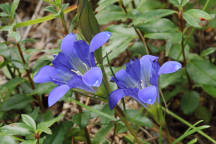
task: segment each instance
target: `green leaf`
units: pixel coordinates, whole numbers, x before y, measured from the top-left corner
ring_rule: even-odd
[[[19,144],[37,144],[37,140],[26,140],[21,143]]]
[[[57,117],[47,121],[44,121],[38,124],[37,129],[38,130],[42,132],[44,132],[48,134],[51,134],[51,130],[48,128],[50,127],[55,123],[59,121],[61,118],[62,120],[63,114],[62,114]]]
[[[168,16],[172,14],[176,13],[176,11],[167,9],[154,9],[156,10],[151,10],[146,12],[143,14],[134,15],[130,16],[129,17],[133,19],[133,24],[135,25],[143,23],[147,23],[151,21],[153,21],[157,19],[159,19],[163,17]]]
[[[109,6],[113,6],[111,5],[119,0],[100,0],[98,3],[98,7],[96,9],[97,12],[102,13],[99,11],[103,10],[103,9],[108,7]]]
[[[198,93],[195,91],[188,91],[190,92],[186,92],[182,98],[181,101],[181,109],[183,110],[184,114],[190,114],[194,112],[198,106],[200,101],[200,97],[199,93]]]
[[[4,133],[2,134],[10,135],[25,136],[33,134],[30,130],[28,126],[26,124],[22,123],[12,123],[12,124],[4,126],[0,128],[0,132]]]
[[[203,26],[199,25],[201,24],[200,18],[203,18],[208,21],[209,20],[213,19],[212,18],[208,13],[202,10],[196,9],[191,9],[183,13],[183,17],[189,25],[190,25],[197,28],[201,28]]]
[[[54,14],[58,13],[54,7],[52,6],[48,6],[44,8],[44,11],[46,11],[50,12]]]
[[[101,24],[107,24],[112,21],[122,20],[127,18],[126,16],[120,7],[115,5],[113,5],[108,7],[107,7],[101,11],[102,12],[97,13],[96,17],[99,23],[99,24],[103,25]]]
[[[111,122],[107,125],[103,125],[101,129],[100,127],[100,130],[97,132],[92,141],[93,144],[98,144],[102,143],[106,140],[106,136],[109,131],[113,128],[114,124]]]
[[[190,61],[189,61],[187,65],[187,70],[190,76],[190,77],[196,84],[201,85],[211,85],[216,87],[216,66],[212,64],[207,61],[200,59],[194,59]]]
[[[48,94],[55,86],[56,88],[56,85],[52,83],[43,83],[45,84],[40,84],[36,86],[36,88],[32,91],[33,92],[28,95],[42,94]]]
[[[29,115],[23,114],[20,116],[22,117],[22,121],[31,128],[35,131],[36,129],[36,124],[33,118],[32,119]]]
[[[177,42],[181,41],[181,33],[179,32],[164,32],[162,33],[148,33],[144,35],[146,38],[154,39],[169,40],[170,40],[174,43],[179,43]]]
[[[176,32],[178,29],[176,25],[171,21],[169,19],[163,18],[161,19],[155,20],[148,23],[143,24],[135,26],[138,28],[143,32],[146,33],[154,33],[169,32]]]
[[[19,4],[20,0],[13,0],[12,6],[11,7],[11,11],[10,15],[12,19],[14,19],[15,13],[16,10]]]
[[[87,41],[90,42],[91,40],[94,36],[96,34],[99,32],[100,32],[99,27],[99,25],[96,19],[93,11],[91,6],[88,1],[89,0],[82,0],[78,1],[78,9],[77,13],[79,18],[79,27],[81,31],[82,34]]]
[[[83,112],[81,113],[80,113],[73,115],[73,117],[72,121],[76,124],[80,126],[80,128],[83,128],[88,125],[89,120],[91,117],[89,112]]]
[[[190,0],[169,0],[169,2],[173,4],[175,6],[179,8],[180,8],[186,5],[189,1]]]
[[[103,56],[105,56],[110,53],[109,58],[110,60],[118,56],[119,56],[119,54],[125,51],[128,47],[128,46],[133,39],[137,37],[137,36],[133,28],[128,28],[127,26],[123,25],[118,25],[116,26],[111,26],[108,28],[106,29],[112,34],[110,38],[110,41],[108,46],[104,46],[102,49],[103,53]],[[105,63],[107,62],[106,60]]]
[[[205,92],[212,96],[216,98],[216,87],[211,85],[203,85],[201,86]]]
[[[166,74],[160,75],[159,80],[160,78],[159,82],[160,82],[159,86],[160,84],[160,88],[164,88],[168,86],[168,85],[175,84],[179,82],[182,82],[182,79],[184,72],[183,70],[180,70],[174,73],[168,74]]]
[[[58,6],[61,6],[62,2],[62,0],[55,0],[55,4]]]
[[[204,120],[205,123],[209,123],[211,119],[211,113],[207,108],[203,106],[200,106],[196,109],[195,114],[196,118],[203,120]]]
[[[8,17],[9,15],[8,14],[4,12],[0,12],[0,17]]]
[[[21,37],[19,33],[17,32],[12,31],[8,33],[10,34],[8,36],[15,39],[17,43],[18,42],[21,40]]]
[[[52,135],[48,135],[45,140],[43,144],[63,144],[65,139],[65,137],[67,134],[68,129],[71,129],[73,124],[70,122],[64,122],[58,125],[53,129],[53,133]]]
[[[0,143],[3,144],[17,144],[15,140],[14,140],[12,136],[1,136],[0,134]]]
[[[201,56],[206,56],[211,54],[215,52],[216,51],[216,47],[212,47],[208,48],[204,50],[201,52]]]
[[[1,105],[0,110],[3,111],[7,111],[11,110],[22,109],[26,107],[30,103],[34,100],[33,99],[32,97],[27,97],[26,95],[22,95],[16,94],[18,95],[15,95],[4,101],[5,102]]]
[[[102,112],[98,110],[93,108],[81,103],[78,101],[72,98],[70,98],[71,101],[78,105],[79,105],[84,108],[88,111],[92,112],[98,115],[106,118],[110,120],[116,121],[116,117],[115,119],[114,117]]]
[[[2,11],[9,15],[10,15],[11,9],[11,7],[9,3],[2,3],[4,4],[0,4],[0,9],[2,9]]]
[[[30,20],[23,22],[22,22],[15,24],[14,28],[19,28],[24,27],[35,24],[41,23],[47,21],[49,21],[57,17],[55,16],[57,15],[51,14],[47,16],[46,16],[36,19]],[[77,8],[75,7],[71,7],[71,8],[64,10],[64,14],[68,13],[75,10]]]
[[[144,126],[149,128],[152,127],[152,123],[150,119],[146,117],[140,112],[136,110],[127,110],[126,113],[126,118],[131,121],[131,122],[136,124],[137,125]]]

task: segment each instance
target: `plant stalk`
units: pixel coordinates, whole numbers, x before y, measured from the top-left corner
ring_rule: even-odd
[[[16,45],[18,49],[19,54],[21,58],[23,64],[26,65],[26,61],[25,61],[23,53],[21,47],[19,43],[16,43]],[[35,88],[34,83],[31,77],[29,69],[26,69],[26,73],[29,81],[32,89],[34,90]],[[42,110],[43,111],[44,111],[44,107],[40,97],[38,96],[34,96],[35,100],[36,99]]]
[[[161,107],[162,110],[168,114],[181,122],[186,125],[189,126],[189,127],[195,129],[193,128],[197,128],[191,124],[187,121],[182,118],[171,111],[163,107]],[[216,144],[216,140],[215,140],[201,130],[198,130],[197,132],[213,143]]]
[[[180,22],[179,27],[182,34],[181,47],[183,58],[185,69],[186,76],[189,84],[190,89],[192,86],[192,82],[190,78],[189,74],[186,67],[187,63],[187,61],[185,53],[185,49],[184,36],[184,28],[185,28],[183,16],[182,17],[183,13],[183,9],[180,9],[178,14],[179,22]]]
[[[88,130],[86,126],[84,128],[85,136],[87,144],[91,144],[90,136]],[[80,105],[76,105],[78,106],[79,113],[82,113],[83,111],[81,106]],[[78,94],[76,91],[75,93],[75,98],[78,102],[79,100]]]
[[[125,125],[131,134],[134,136],[136,143],[141,144],[141,143],[138,138],[136,133],[133,128],[132,128],[130,124],[125,117],[124,113],[119,106],[116,106],[114,110],[115,110],[115,112],[119,117],[120,119]],[[108,95],[112,92],[111,91],[108,81],[105,71],[104,67],[101,63],[100,65],[100,69],[101,68],[103,74],[104,84],[105,87],[107,91]]]
[[[60,15],[60,19],[63,27],[64,29],[64,33],[66,36],[69,32],[67,28],[66,22],[64,16],[63,11]]]
[[[145,38],[140,30],[138,29],[133,25],[132,26],[139,38],[142,42],[145,48],[146,52],[148,55],[151,54],[151,51],[146,42]],[[119,2],[119,4],[125,13],[126,15],[128,12],[125,6],[124,5],[122,0],[117,1]],[[132,3],[133,8],[136,8],[134,1],[133,0],[131,1]]]

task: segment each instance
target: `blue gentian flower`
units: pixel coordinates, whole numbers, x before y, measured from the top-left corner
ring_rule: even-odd
[[[145,55],[139,60],[137,59],[126,64],[126,70],[123,69],[117,72],[111,79],[111,81],[116,83],[118,87],[118,89],[112,92],[109,97],[109,105],[111,110],[115,107],[119,100],[125,96],[130,96],[141,104],[145,106],[148,104],[152,105],[157,99],[157,101],[159,100],[158,87],[158,79],[161,74],[166,74],[175,72],[181,68],[182,66],[179,62],[173,61],[169,61],[165,63],[160,67],[159,63],[157,62],[158,58],[159,57],[149,55]]]
[[[52,66],[49,65],[42,67],[34,77],[33,79],[35,83],[41,83],[52,82],[59,85],[53,89],[50,93],[48,99],[48,105],[51,106],[57,102],[61,97],[65,95],[70,88],[79,88],[91,92],[95,92],[94,87],[99,87],[101,83],[102,79],[102,74],[101,69],[96,66],[94,55],[95,50],[96,50],[100,47],[108,40],[110,36],[110,32],[100,32],[94,36],[89,45],[85,41],[81,40],[76,40],[76,35],[71,33],[64,38],[61,43],[61,52],[59,52],[57,56],[55,56],[52,62]]]

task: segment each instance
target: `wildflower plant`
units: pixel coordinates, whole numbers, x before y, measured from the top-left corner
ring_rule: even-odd
[[[54,56],[54,60],[52,62],[53,66],[48,65],[41,68],[38,72],[33,79],[35,83],[42,83],[53,82],[58,86],[51,91],[48,98],[48,105],[51,106],[57,102],[61,97],[65,95],[70,88],[77,88],[85,90],[94,93],[95,91],[94,87],[99,87],[101,83],[102,79],[102,74],[101,69],[97,67],[94,56],[94,52],[100,47],[108,40],[110,36],[110,32],[101,32],[96,35],[93,38],[89,46],[85,41],[81,40],[76,40],[76,35],[72,33],[68,34],[61,42],[61,52],[58,53],[58,55]]]
[[[159,100],[158,84],[159,76],[162,74],[167,74],[175,72],[179,70],[182,66],[179,62],[173,61],[169,61],[165,63],[160,67],[159,63],[157,62],[158,58],[158,57],[150,55],[144,55],[140,60],[136,59],[134,61],[132,60],[128,63],[126,65],[126,70],[123,69],[119,71],[112,77],[111,81],[116,83],[119,89],[116,90],[111,93],[109,97],[109,105],[112,110],[116,105],[120,99],[121,99],[125,96],[130,96],[144,106],[146,106],[146,104],[152,105],[154,102]]]
[[[214,129],[203,131],[213,124],[215,110],[214,105],[216,94],[216,78],[215,39],[214,35],[215,31],[215,9],[216,1],[210,0],[201,1],[179,0],[96,0],[77,0],[77,2],[64,3],[63,0],[41,0],[37,2],[26,0],[12,0],[0,4],[0,133],[0,144],[49,144],[56,143],[60,144],[83,143],[89,144],[122,143],[144,144],[151,143],[189,143],[216,143]],[[184,128],[188,126],[187,130],[181,134],[177,129]],[[35,9],[25,10],[27,7],[36,7]],[[67,97],[58,102],[67,92]],[[135,100],[124,99],[125,95]],[[60,49],[57,42],[60,41]],[[53,60],[49,59],[53,54]],[[201,125],[204,120],[205,124]]]

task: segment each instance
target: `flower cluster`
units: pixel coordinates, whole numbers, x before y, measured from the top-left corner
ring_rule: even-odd
[[[116,83],[119,89],[116,90],[111,93],[109,97],[109,105],[111,110],[115,107],[119,100],[125,96],[130,96],[144,106],[148,104],[152,105],[156,100],[159,100],[158,87],[158,79],[161,74],[166,74],[175,72],[181,68],[182,66],[179,62],[173,61],[169,61],[165,63],[160,67],[159,63],[157,62],[158,58],[159,57],[149,55],[145,55],[139,60],[130,61],[130,62],[126,64],[126,70],[123,69],[117,72],[114,77],[112,77],[111,81]]]
[[[91,92],[95,92],[95,87],[99,87],[101,83],[102,79],[102,74],[101,69],[96,66],[94,55],[95,50],[102,46],[108,40],[110,36],[110,32],[100,32],[92,39],[89,45],[83,40],[76,40],[76,35],[71,33],[64,38],[61,43],[61,52],[56,56],[52,62],[52,66],[49,65],[42,67],[34,77],[33,79],[35,83],[41,83],[52,82],[58,85],[52,90],[49,95],[48,100],[48,105],[51,106],[57,102],[61,97],[65,95],[70,88],[79,88]],[[113,109],[121,98],[125,96],[129,96],[145,106],[148,104],[152,105],[155,101],[159,99],[158,92],[158,79],[161,74],[166,74],[175,72],[182,67],[180,63],[175,61],[169,61],[165,63],[160,67],[159,63],[157,61],[158,57],[149,55],[145,55],[139,60],[137,59],[126,64],[126,70],[123,69],[119,71],[112,77],[111,81],[117,83],[118,89],[112,92],[109,97],[109,103],[110,109]]]
[[[81,40],[76,40],[76,35],[71,33],[64,38],[61,43],[61,52],[56,56],[52,62],[52,66],[49,65],[42,67],[34,77],[33,79],[35,83],[41,83],[52,82],[59,85],[51,91],[48,98],[48,105],[51,106],[57,102],[61,97],[65,95],[67,91],[71,88],[79,88],[91,92],[95,92],[94,87],[99,87],[101,83],[102,79],[102,73],[100,69],[96,65],[94,56],[94,52],[100,47],[108,40],[110,36],[110,32],[101,32],[94,36],[89,45],[85,41]]]

